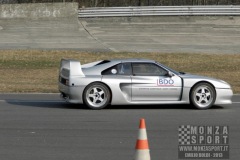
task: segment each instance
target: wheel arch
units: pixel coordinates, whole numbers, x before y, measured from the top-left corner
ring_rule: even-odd
[[[216,88],[211,82],[207,81],[199,81],[195,83],[191,88],[189,94],[189,99],[191,94],[191,93],[194,87],[199,84],[202,83],[206,83],[212,86],[214,89],[215,94],[217,94],[216,92]],[[216,95],[216,96],[217,96],[218,95]]]
[[[110,99],[109,103],[111,104],[112,100],[112,91],[110,87],[105,83],[101,81],[96,81],[92,82],[85,86],[83,90],[83,93],[85,93],[86,88],[90,85],[94,84],[95,83],[100,83],[104,85],[109,89],[110,93]],[[83,103],[85,104],[84,99],[84,94],[82,94]]]

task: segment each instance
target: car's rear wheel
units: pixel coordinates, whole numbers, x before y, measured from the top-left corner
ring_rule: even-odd
[[[193,88],[190,94],[190,96],[191,104],[195,106],[196,108],[201,109],[207,109],[211,107],[214,103],[216,98],[216,94],[215,90],[213,86],[207,83],[200,83],[193,87]]]
[[[83,96],[84,103],[91,109],[101,109],[105,107],[109,104],[111,95],[109,90],[107,86],[101,83],[93,83],[89,85],[88,85],[84,91]]]

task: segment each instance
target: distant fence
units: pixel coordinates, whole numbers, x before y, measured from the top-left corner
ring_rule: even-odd
[[[210,16],[236,16],[240,15],[240,5],[227,5],[217,6],[210,5],[212,6],[153,6],[131,7],[101,7],[83,8],[79,9],[78,16],[80,18],[101,17],[118,17],[143,16],[205,16],[203,15]]]

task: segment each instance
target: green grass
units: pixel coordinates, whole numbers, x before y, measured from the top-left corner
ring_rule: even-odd
[[[197,54],[175,53],[168,54],[164,53],[90,53],[74,51],[50,51],[28,50],[2,50],[0,53],[0,73],[1,77],[0,82],[0,93],[23,92],[58,92],[58,71],[60,60],[64,58],[78,59],[82,64],[99,60],[118,58],[142,58],[153,59],[170,67],[176,70],[181,71],[218,78],[226,81],[231,84],[235,93],[240,93],[240,54]]]

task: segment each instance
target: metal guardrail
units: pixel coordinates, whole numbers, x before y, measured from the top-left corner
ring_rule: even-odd
[[[117,17],[144,16],[204,16],[202,15],[211,16],[236,16],[240,15],[240,5],[229,5],[215,6],[210,5],[212,6],[153,6],[131,7],[103,7],[83,8],[79,9],[79,13],[78,17],[80,18],[101,17]]]

